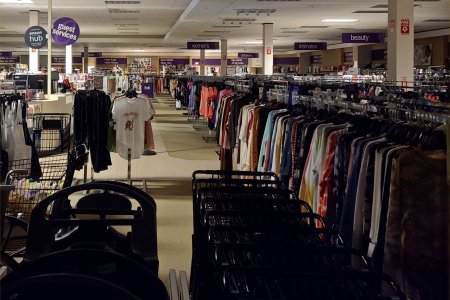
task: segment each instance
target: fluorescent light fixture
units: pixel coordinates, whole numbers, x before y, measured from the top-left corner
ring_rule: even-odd
[[[356,22],[359,20],[357,19],[323,19],[322,22],[335,23],[347,23]]]
[[[30,4],[35,3],[31,0],[0,0],[0,4]]]
[[[135,50],[131,50],[131,52],[145,52],[148,50],[142,49],[133,49]]]
[[[248,41],[246,42],[244,43],[246,44],[263,44],[263,41]]]

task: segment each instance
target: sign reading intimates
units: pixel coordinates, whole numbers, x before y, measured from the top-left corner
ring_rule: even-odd
[[[323,42],[298,42],[294,43],[294,50],[327,50],[327,43]]]

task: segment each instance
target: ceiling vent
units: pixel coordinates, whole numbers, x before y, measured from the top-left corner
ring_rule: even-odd
[[[105,1],[105,4],[108,5],[137,5],[141,4],[141,1]]]
[[[284,31],[281,33],[294,33],[297,34],[306,33],[309,31]]]
[[[112,9],[108,9],[109,13],[114,14],[127,14],[140,13],[140,11],[138,10],[123,9],[111,8]]]
[[[228,33],[231,31],[220,31],[209,30],[205,31],[202,32],[206,33],[213,33],[217,34]]]
[[[216,25],[211,27],[215,28],[240,28],[243,26],[237,25]]]
[[[449,23],[450,21],[450,19],[429,19],[427,20],[422,21],[425,22],[445,22]]]
[[[388,10],[357,10],[359,11],[355,11],[352,13],[356,13],[371,14],[388,13]]]
[[[318,26],[311,25],[313,26],[301,26],[298,28],[304,28],[313,29],[317,29],[328,28],[331,26],[324,26],[316,25]]]

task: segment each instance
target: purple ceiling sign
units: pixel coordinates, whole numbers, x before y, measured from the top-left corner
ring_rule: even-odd
[[[116,65],[123,64],[127,64],[127,58],[105,58],[101,57],[103,58],[97,58],[96,61],[97,64],[109,64]]]
[[[228,59],[227,61],[227,65],[232,66],[241,66],[248,65],[248,59],[246,58],[238,58],[236,59]]]
[[[219,42],[187,42],[187,49],[200,49],[198,50],[205,49],[219,49]]]
[[[183,65],[189,65],[189,60],[188,58],[184,59],[170,58],[160,58],[159,60],[159,64],[162,65],[170,66]]]
[[[311,56],[310,57],[310,63],[313,64],[321,64],[322,62],[322,55],[313,55]]]
[[[64,57],[52,57],[52,63],[55,64],[65,64],[66,62],[66,58]],[[79,64],[83,63],[82,62],[82,57],[72,57],[72,63]]]
[[[238,53],[238,57],[241,58],[259,58],[259,53]]]
[[[221,59],[205,59],[205,65],[216,66],[220,66],[221,64]],[[199,65],[200,63],[200,59],[192,59],[192,63],[196,65]]]
[[[375,50],[372,50],[371,53],[371,59],[374,61],[386,61],[387,59],[387,49],[379,49]]]
[[[20,63],[20,58],[18,57],[0,57],[0,63]]]
[[[52,31],[52,37],[55,43],[62,45],[71,45],[75,43],[78,39],[80,35],[80,30],[79,26],[76,21],[70,18],[66,17],[62,17],[54,21]]]
[[[88,55],[88,57],[102,57],[102,52],[89,52]],[[81,55],[79,56],[84,57],[84,52],[81,52]]]
[[[0,52],[0,57],[11,57],[12,56],[12,52]]]
[[[273,63],[275,65],[298,65],[299,63],[299,57],[285,57],[277,58],[278,57],[274,58]]]
[[[327,43],[325,42],[298,42],[294,43],[294,50],[327,50]]]
[[[383,33],[342,33],[342,43],[384,43],[385,39],[385,34]]]

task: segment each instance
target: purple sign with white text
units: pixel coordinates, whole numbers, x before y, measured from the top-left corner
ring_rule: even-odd
[[[259,58],[259,53],[238,53],[238,57],[241,58]]]
[[[123,64],[127,64],[127,58],[105,58],[101,57],[103,58],[97,58],[96,61],[97,64],[110,64],[114,65]]]
[[[294,43],[294,50],[327,50],[327,43],[325,42],[298,42]]]
[[[385,34],[383,33],[342,33],[342,43],[384,43],[385,39]]]
[[[11,57],[12,56],[12,52],[0,52],[0,56],[3,57]]]
[[[78,39],[80,35],[80,30],[79,26],[76,21],[70,18],[66,17],[62,17],[54,21],[52,31],[52,37],[55,43],[62,45],[71,45],[75,43]]]
[[[18,63],[20,62],[20,58],[18,57],[0,57],[0,63]]]
[[[187,42],[187,49],[200,49],[198,50],[205,49],[219,49],[219,42]]]
[[[159,60],[159,64],[162,65],[170,66],[185,65],[189,65],[189,60],[188,58],[184,59],[180,58],[160,58]]]

